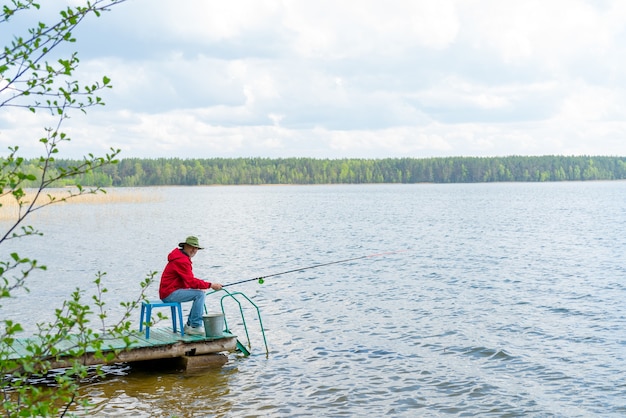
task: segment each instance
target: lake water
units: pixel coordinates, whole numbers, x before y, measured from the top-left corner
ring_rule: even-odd
[[[109,314],[115,318],[118,302],[139,293],[138,283],[150,271],[162,271],[169,251],[188,235],[195,234],[206,248],[193,259],[196,276],[226,283],[344,259],[382,253],[388,254],[268,278],[262,286],[254,281],[229,288],[243,292],[260,307],[270,353],[266,357],[262,337],[251,317],[252,356],[245,358],[232,354],[224,367],[193,375],[177,371],[146,371],[123,365],[109,368],[107,379],[86,384],[80,395],[95,402],[94,416],[231,417],[487,416],[626,417],[626,182],[588,182],[584,183],[318,186],[153,188],[110,190],[111,194],[134,196],[105,205],[88,203],[53,206],[31,219],[46,235],[12,243],[10,248],[48,265],[48,272],[35,274],[29,280],[30,293],[19,293],[15,300],[3,303],[0,313],[34,329],[35,322],[44,320],[77,285],[88,290],[97,271],[106,271]],[[218,307],[218,297],[208,297],[210,311]],[[156,298],[158,284],[153,284],[148,293]]]

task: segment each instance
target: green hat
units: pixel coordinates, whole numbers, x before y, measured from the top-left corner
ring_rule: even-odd
[[[182,246],[186,244],[195,247],[199,249],[205,249],[202,247],[200,247],[199,242],[197,237],[193,236],[188,236],[184,242],[179,243],[179,247],[184,247]]]

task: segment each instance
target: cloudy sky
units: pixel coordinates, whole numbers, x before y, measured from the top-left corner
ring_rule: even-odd
[[[122,149],[121,157],[275,157],[354,158],[534,155],[626,155],[626,3],[622,0],[359,0],[230,0],[128,0],[100,18],[91,18],[77,33],[81,76],[90,81],[109,75],[115,88],[103,94],[108,106],[73,116],[64,128],[73,137],[63,156],[78,157],[89,151],[99,155],[112,147]],[[0,111],[0,148],[18,143],[25,152],[39,152],[36,138],[42,136],[42,121],[21,110]],[[45,3],[63,5],[66,1],[56,0]]]

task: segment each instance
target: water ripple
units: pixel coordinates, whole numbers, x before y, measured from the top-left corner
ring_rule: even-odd
[[[197,274],[229,282],[355,256],[410,249],[399,253],[269,278],[263,286],[251,282],[238,287],[260,305],[271,354],[266,358],[260,336],[252,334],[253,354],[247,358],[232,355],[224,368],[192,376],[179,371],[112,370],[106,379],[85,385],[80,395],[97,404],[93,416],[266,417],[368,416],[619,417],[626,415],[626,307],[626,234],[626,182],[594,183],[538,184],[325,186],[266,188],[243,187],[163,189],[161,201],[123,208],[81,208],[69,206],[47,221],[53,241],[44,237],[19,250],[41,251],[42,257],[55,247],[55,259],[46,261],[53,278],[34,275],[28,301],[2,313],[5,318],[22,318],[32,314],[32,306],[50,306],[74,289],[78,280],[86,284],[90,269],[109,271],[111,296],[116,299],[137,291],[137,283],[147,270],[160,270],[181,229],[192,230],[211,246],[193,261]],[[131,242],[144,250],[128,258],[126,242]],[[184,209],[185,217],[170,216]]]

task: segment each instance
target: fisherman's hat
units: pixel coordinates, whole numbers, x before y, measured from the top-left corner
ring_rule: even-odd
[[[199,249],[205,249],[199,245],[199,242],[197,237],[193,236],[188,236],[184,242],[179,243],[179,247],[183,247],[186,244]]]

